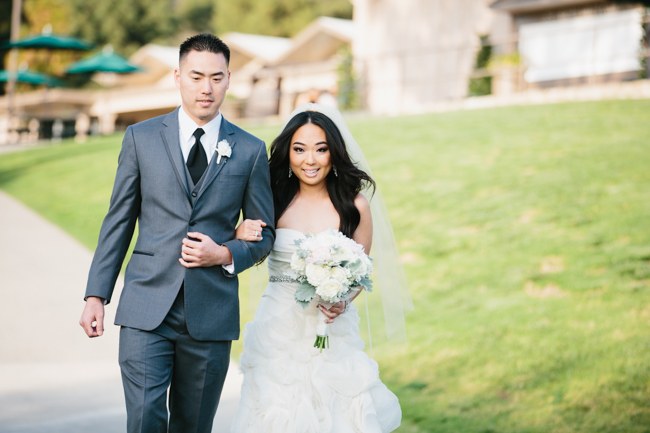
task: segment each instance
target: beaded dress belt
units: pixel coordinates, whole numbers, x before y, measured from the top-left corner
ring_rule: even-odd
[[[269,282],[281,282],[285,283],[296,282],[298,281],[294,278],[287,276],[270,276],[269,278]]]

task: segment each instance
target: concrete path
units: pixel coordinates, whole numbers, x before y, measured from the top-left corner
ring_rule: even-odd
[[[115,304],[107,306],[106,331],[102,338],[88,339],[78,323],[84,303],[82,298],[87,274],[92,257],[88,250],[57,227],[46,221],[0,190],[0,348],[0,433],[121,433],[125,432],[126,418],[117,357],[118,328],[112,325],[118,293],[114,295]],[[234,361],[229,372],[212,433],[227,433],[239,399],[241,376]]]

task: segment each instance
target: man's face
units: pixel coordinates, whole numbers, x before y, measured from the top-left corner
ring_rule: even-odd
[[[222,53],[217,54],[205,51],[190,51],[181,61],[178,69],[174,72],[176,84],[180,91],[183,107],[187,114],[200,126],[204,125],[217,116],[229,85],[230,74],[225,57]]]

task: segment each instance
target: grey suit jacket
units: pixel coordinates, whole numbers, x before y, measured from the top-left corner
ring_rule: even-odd
[[[109,302],[137,221],[138,238],[126,271],[124,285],[116,315],[115,324],[151,331],[162,322],[184,283],[185,314],[188,330],[194,339],[212,341],[238,339],[239,333],[238,279],[220,266],[186,269],[179,262],[182,240],[189,231],[197,231],[228,247],[232,254],[236,275],[264,258],[270,250],[274,240],[273,205],[266,149],[262,141],[223,119],[218,140],[228,140],[233,153],[218,164],[214,155],[196,188],[189,179],[179,144],[178,109],[171,113],[130,126],[124,136],[109,209],[101,228],[98,244],[90,270],[85,296],[98,296]],[[245,218],[264,220],[267,224],[261,242],[246,242],[233,239],[241,210]]]

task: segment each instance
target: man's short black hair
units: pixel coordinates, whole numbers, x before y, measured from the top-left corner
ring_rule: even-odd
[[[205,52],[205,51],[217,54],[222,53],[226,59],[226,63],[229,64],[230,58],[230,49],[223,41],[213,34],[205,33],[192,36],[187,39],[180,45],[179,56],[179,62],[191,51]]]

